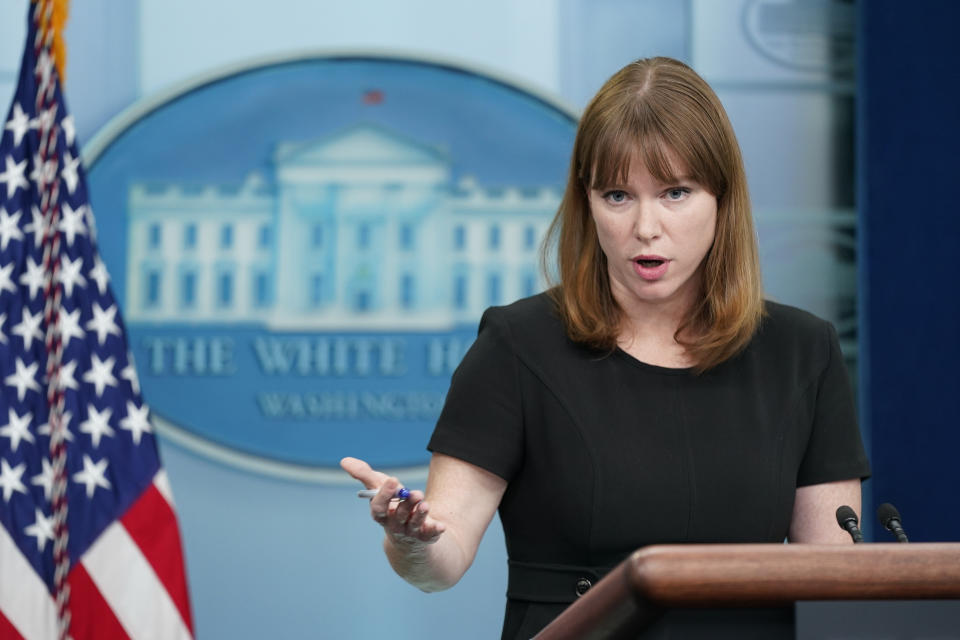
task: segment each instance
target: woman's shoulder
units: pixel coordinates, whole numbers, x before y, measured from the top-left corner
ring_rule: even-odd
[[[764,300],[764,317],[760,328],[768,330],[774,329],[784,331],[821,333],[831,324],[810,312],[797,307],[768,300]]]
[[[551,360],[571,351],[579,351],[580,347],[571,342],[567,336],[562,319],[549,291],[518,300],[508,305],[488,308],[484,313],[480,323],[479,331],[481,335],[487,333],[506,341],[521,359],[531,359],[535,361]]]
[[[484,312],[481,322],[481,330],[485,324],[495,324],[508,327],[512,331],[518,331],[525,332],[543,330],[549,327],[560,326],[561,322],[554,302],[548,291],[539,294],[520,299],[508,305],[491,307]]]
[[[831,323],[805,310],[792,306],[767,300],[764,307],[764,316],[754,341],[754,348],[775,353],[782,357],[790,356],[818,367],[830,357],[831,343],[836,342],[836,334]]]

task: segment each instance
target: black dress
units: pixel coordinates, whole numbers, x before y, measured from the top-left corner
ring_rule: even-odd
[[[576,582],[585,575],[599,577],[640,546],[658,543],[780,542],[788,533],[796,487],[869,476],[869,467],[855,419],[853,397],[833,326],[801,310],[769,302],[759,331],[743,353],[705,373],[648,365],[619,350],[606,355],[572,342],[546,293],[507,306],[488,309],[482,318],[478,337],[454,375],[445,405],[428,448],[469,462],[501,476],[509,483],[499,508],[511,568],[504,638],[530,637],[578,596]]]

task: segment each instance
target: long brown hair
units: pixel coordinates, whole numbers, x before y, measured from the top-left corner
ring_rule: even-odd
[[[715,366],[743,350],[757,329],[764,310],[759,261],[744,168],[740,150],[726,112],[710,86],[688,66],[671,58],[640,59],[626,66],[607,81],[584,111],[577,131],[565,194],[544,242],[543,263],[548,278],[556,285],[551,291],[572,340],[603,350],[615,350],[623,312],[611,293],[606,257],[600,247],[588,202],[588,190],[627,181],[631,158],[637,158],[654,177],[663,182],[675,181],[678,167],[717,198],[717,218],[714,243],[703,262],[701,298],[689,311],[674,336],[692,358],[699,373]],[[550,248],[555,246],[558,271],[555,278],[548,267]]]

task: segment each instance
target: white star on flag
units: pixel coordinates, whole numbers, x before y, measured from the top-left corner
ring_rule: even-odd
[[[66,235],[68,246],[72,246],[76,235],[81,234],[86,234],[86,227],[84,223],[85,211],[85,206],[82,205],[75,210],[71,208],[69,204],[63,203],[61,209],[61,219],[58,225],[58,229]]]
[[[94,267],[89,272],[89,277],[96,282],[99,294],[102,295],[106,292],[109,279],[109,275],[105,265],[98,255],[94,259]]]
[[[22,315],[21,322],[12,328],[12,333],[20,336],[23,340],[26,350],[30,350],[34,339],[41,341],[43,340],[43,334],[40,328],[43,317],[40,311],[34,316],[25,306],[22,311]]]
[[[0,487],[3,491],[3,498],[6,503],[9,503],[11,497],[14,492],[27,493],[27,488],[22,484],[21,478],[26,468],[25,463],[21,463],[15,467],[11,468],[6,459],[0,458]]]
[[[128,380],[134,393],[138,395],[140,394],[140,388],[138,376],[133,358],[133,354],[128,351],[128,365],[120,372],[121,378]]]
[[[12,281],[10,275],[15,265],[12,261],[5,266],[0,268],[0,293],[6,290],[16,294],[17,290],[16,286]]]
[[[36,205],[31,205],[31,215],[32,221],[24,227],[24,231],[33,234],[35,249],[41,246],[46,229],[46,224],[41,212]]]
[[[53,469],[49,458],[43,458],[41,462],[42,466],[42,472],[36,475],[31,478],[31,485],[42,487],[45,499],[51,500],[52,489],[54,478]]]
[[[75,285],[82,287],[86,285],[86,280],[82,274],[83,262],[82,256],[78,256],[75,260],[71,261],[67,255],[61,256],[61,268],[58,274],[58,281],[62,283],[67,296],[73,296],[73,289]]]
[[[54,538],[53,526],[52,525],[53,521],[52,517],[48,518],[44,515],[40,508],[35,507],[35,523],[24,528],[24,531],[27,535],[36,537],[38,550],[43,551],[48,540],[52,541]]]
[[[64,164],[61,170],[61,176],[66,183],[69,194],[73,195],[79,180],[78,169],[80,162],[80,158],[73,158],[69,150],[64,152]]]
[[[30,298],[35,298],[38,292],[43,289],[45,282],[44,268],[35,262],[32,256],[28,256],[26,263],[26,270],[20,277],[19,283],[29,287],[30,294]]]
[[[15,163],[12,156],[5,157],[5,171],[0,174],[0,183],[6,183],[7,199],[11,199],[18,188],[28,188],[29,185],[24,175],[27,162],[25,159],[19,163]]]
[[[78,362],[75,360],[62,364],[59,379],[59,387],[61,390],[70,389],[79,390],[79,385],[75,378],[75,372]]]
[[[24,236],[19,226],[19,222],[22,212],[18,211],[11,215],[0,205],[0,250],[6,250],[7,246],[11,240],[22,240]]]
[[[117,312],[117,305],[112,305],[105,310],[97,302],[92,305],[93,317],[85,326],[86,329],[91,329],[97,332],[98,340],[98,344],[103,345],[110,334],[120,336],[121,332],[114,319]]]
[[[35,378],[39,363],[35,361],[29,365],[25,365],[22,359],[17,357],[15,361],[15,373],[8,375],[4,380],[7,385],[16,387],[18,398],[22,403],[28,389],[40,392],[40,387]],[[32,442],[32,435],[29,440]],[[11,407],[10,412],[14,411]]]
[[[68,146],[73,146],[76,134],[74,117],[71,115],[66,115],[61,121],[61,127],[64,133],[66,142]]]
[[[6,437],[11,440],[11,450],[16,452],[21,441],[24,440],[32,444],[36,443],[34,437],[29,430],[29,426],[33,415],[29,412],[22,416],[17,415],[16,411],[12,407],[8,409],[9,423],[0,428],[0,436]]]
[[[99,447],[100,441],[102,437],[113,437],[115,432],[108,422],[112,416],[112,410],[108,407],[99,412],[93,405],[88,405],[88,419],[80,423],[79,429],[82,433],[86,433],[90,435],[95,448]]]
[[[4,129],[13,132],[14,146],[17,147],[21,144],[23,137],[29,129],[29,118],[22,109],[18,102],[13,105],[13,114],[11,118],[6,124]]]
[[[97,241],[97,230],[92,207],[88,204],[86,207],[86,222],[89,234],[92,241],[95,242]]]
[[[74,482],[85,485],[88,498],[92,498],[98,486],[108,490],[112,487],[110,483],[105,477],[105,472],[108,465],[108,459],[104,458],[95,464],[88,455],[84,454],[83,459],[83,470],[74,474],[72,478]]]
[[[94,384],[97,397],[102,396],[106,386],[115,387],[118,382],[112,371],[115,364],[116,359],[113,355],[102,361],[95,353],[91,355],[91,367],[82,377],[83,381]]]
[[[131,432],[132,437],[135,444],[139,445],[141,437],[144,432],[152,432],[152,428],[148,418],[149,412],[149,407],[145,404],[138,408],[134,402],[127,400],[127,416],[120,421],[120,427]]]
[[[70,312],[61,309],[59,316],[61,341],[64,348],[68,347],[72,338],[78,338],[82,341],[86,334],[80,326],[80,316],[81,310],[78,308]]]
[[[0,344],[7,344],[8,340],[5,331],[3,330],[3,326],[6,322],[6,313],[0,313]],[[2,290],[2,287],[0,287],[0,290]]]

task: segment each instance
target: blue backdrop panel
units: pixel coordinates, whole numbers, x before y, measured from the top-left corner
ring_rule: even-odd
[[[863,420],[871,428],[873,475],[870,494],[874,505],[889,501],[900,508],[908,534],[916,541],[960,540],[960,522],[956,494],[960,482],[958,410],[960,356],[957,247],[960,236],[957,193],[960,139],[957,81],[960,52],[956,43],[956,25],[960,19],[960,4],[930,0],[908,3],[892,0],[873,0],[859,3],[861,56],[859,69],[861,288],[861,384]],[[874,538],[886,542],[887,534],[877,525]]]

